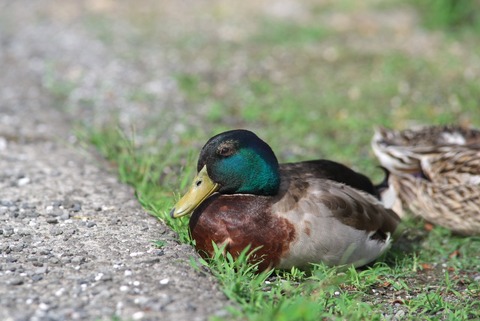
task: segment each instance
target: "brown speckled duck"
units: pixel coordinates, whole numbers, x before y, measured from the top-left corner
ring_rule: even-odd
[[[295,163],[279,164],[270,146],[252,132],[245,130],[233,130],[218,134],[210,139],[201,150],[197,167],[198,172],[188,192],[180,199],[171,212],[173,218],[191,214],[189,226],[197,249],[203,256],[213,256],[213,242],[223,247],[235,257],[247,246],[257,250],[250,259],[260,261],[259,270],[271,268],[289,269],[293,267],[306,268],[311,263],[324,263],[328,265],[338,265],[351,264],[361,266],[374,260],[387,249],[399,221],[398,217],[392,210],[386,209],[376,197],[374,187],[368,178],[339,163],[326,160],[318,160]]]
[[[475,129],[452,125],[450,126],[434,126],[398,131],[382,128],[377,129],[372,140],[372,147],[382,166],[390,173],[388,179],[388,189],[382,193],[382,198],[387,207],[392,207],[400,216],[404,216],[406,211],[421,217],[434,224],[443,226],[459,234],[468,235],[480,234],[480,131]]]

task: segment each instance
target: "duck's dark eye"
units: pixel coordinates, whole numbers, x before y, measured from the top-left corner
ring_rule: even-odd
[[[229,142],[224,142],[226,143],[222,143],[217,149],[217,154],[221,156],[226,157],[232,155],[235,151],[234,146]]]
[[[228,147],[222,147],[220,150],[220,155],[225,156],[229,155],[231,153],[231,149]]]

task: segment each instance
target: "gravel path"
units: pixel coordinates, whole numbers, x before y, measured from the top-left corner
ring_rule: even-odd
[[[45,23],[23,6],[35,6],[29,1],[18,1],[14,5],[2,0],[0,6],[0,84],[0,320],[112,320],[115,316],[122,320],[205,320],[212,315],[225,315],[226,299],[210,276],[191,267],[189,258],[197,256],[190,246],[179,244],[174,233],[160,222],[143,211],[130,188],[119,183],[114,173],[110,173],[104,162],[88,149],[82,149],[73,136],[69,117],[55,107],[58,103],[45,89],[45,70],[52,53],[62,54],[52,38],[62,29],[61,23]],[[82,38],[73,34],[62,42],[82,48]],[[159,249],[153,245],[153,241],[162,241],[166,244]],[[36,7],[43,6],[40,0]]]

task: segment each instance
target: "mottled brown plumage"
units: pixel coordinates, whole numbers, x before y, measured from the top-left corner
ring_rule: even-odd
[[[467,150],[480,150],[480,130],[459,126],[450,125],[446,126],[429,126],[412,129],[408,129],[401,131],[397,131],[381,127],[376,129],[372,141],[372,147],[374,152],[382,165],[393,174],[403,174],[407,173],[416,174],[422,174],[422,169],[421,160],[425,157],[430,157],[444,154],[450,152],[459,152]]]
[[[385,203],[391,205],[400,216],[404,216],[406,210],[431,222],[448,228],[457,233],[467,235],[480,234],[480,131],[463,127],[449,126],[433,126],[417,130],[397,131],[382,129],[376,132],[372,141],[374,151],[381,163],[390,173],[388,181],[389,189],[384,194]]]

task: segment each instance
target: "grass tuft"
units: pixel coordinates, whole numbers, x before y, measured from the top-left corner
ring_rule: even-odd
[[[447,30],[448,31],[457,31],[460,29],[471,29],[475,31],[480,31],[480,2],[473,0],[425,0],[423,1],[412,1],[412,4],[418,8],[424,19],[424,22],[427,27]]]

